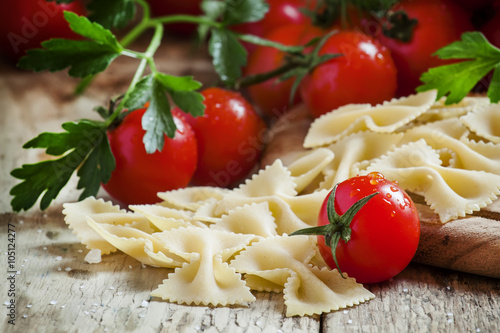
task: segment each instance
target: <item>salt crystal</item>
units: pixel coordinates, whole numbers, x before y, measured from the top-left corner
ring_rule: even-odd
[[[89,251],[85,257],[84,260],[90,264],[95,264],[100,263],[102,259],[101,254],[101,250],[99,249],[93,249]]]
[[[32,307],[32,304],[26,304],[28,305],[25,307],[30,308]]]
[[[61,307],[59,308],[64,309],[65,307],[65,305],[61,305]]]
[[[129,265],[129,269],[132,269],[133,268],[132,265]]]
[[[9,306],[11,303],[7,301],[5,302],[4,303],[5,306]]]
[[[144,318],[145,316],[145,314],[140,314],[139,316],[140,318]]]
[[[47,247],[44,246],[43,249],[45,252],[47,249]]]
[[[115,290],[115,287],[111,286],[108,288],[111,290]]]
[[[448,314],[447,312],[447,316],[452,317],[454,316],[453,313],[449,312]]]
[[[143,269],[147,267],[145,264],[141,263],[141,265]]]
[[[59,266],[57,270],[59,271],[62,271],[62,268],[60,267]]]
[[[404,293],[407,293],[408,291],[407,287],[406,289],[405,287],[403,290]]]
[[[120,291],[121,292],[117,292],[117,295],[120,296],[124,293]]]
[[[448,323],[452,323],[453,321],[452,317],[451,319],[450,317],[447,321]]]
[[[82,253],[84,251],[80,249],[76,252]]]
[[[57,301],[55,300],[51,300],[53,301],[49,301],[51,302],[48,304],[53,305],[57,304]]]
[[[24,313],[23,318],[27,318],[29,316],[25,314]]]
[[[38,233],[42,233],[42,229],[38,229],[37,231]]]
[[[55,260],[60,261],[62,260],[62,256],[57,256],[55,259]]]
[[[70,267],[66,267],[65,270],[66,271],[68,272],[72,270]]]
[[[20,224],[24,224],[24,220],[20,220],[19,223]]]
[[[346,314],[348,313],[348,310],[343,310],[343,313]]]
[[[16,275],[20,275],[21,271],[16,271]]]
[[[143,300],[141,304],[141,307],[145,307],[144,308],[148,307],[149,303],[148,301],[144,300]]]
[[[89,311],[84,311],[85,316],[86,315],[89,315]]]
[[[348,324],[352,324],[352,320],[350,319],[348,320],[347,321]]]

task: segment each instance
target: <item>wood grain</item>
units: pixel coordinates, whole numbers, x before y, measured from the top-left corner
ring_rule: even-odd
[[[84,96],[77,98],[72,95],[76,81],[67,77],[65,73],[25,73],[0,64],[0,243],[4,254],[9,222],[16,227],[16,300],[16,326],[7,323],[7,308],[2,304],[0,308],[0,332],[229,332],[477,332],[500,332],[500,285],[497,279],[414,263],[393,279],[384,283],[367,286],[377,297],[373,300],[362,305],[320,316],[286,318],[282,294],[255,293],[257,300],[246,307],[231,307],[219,308],[173,304],[150,297],[150,293],[172,270],[147,267],[143,268],[140,263],[121,253],[105,256],[100,264],[89,265],[84,260],[87,251],[64,223],[61,202],[77,200],[78,194],[74,178],[49,210],[42,212],[35,208],[21,214],[10,213],[8,190],[17,182],[8,173],[23,163],[39,161],[48,157],[39,150],[21,150],[22,144],[42,131],[59,131],[61,122],[94,116],[90,110],[125,88],[136,64],[132,61],[119,61],[97,79]],[[189,43],[180,41],[161,46],[158,66],[172,74],[189,74],[206,83],[213,82],[214,76],[209,62],[203,53],[191,56]],[[0,303],[8,302],[6,277],[7,256],[2,254],[0,282]],[[284,140],[281,144],[300,149],[294,142]],[[293,121],[282,127],[282,131],[290,131]]]

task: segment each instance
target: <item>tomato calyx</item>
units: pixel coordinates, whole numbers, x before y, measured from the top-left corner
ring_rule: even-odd
[[[380,192],[376,192],[364,197],[353,204],[344,214],[340,215],[336,212],[334,204],[335,200],[335,195],[338,183],[329,194],[327,204],[327,211],[329,223],[325,225],[301,229],[291,233],[290,236],[297,235],[320,235],[325,237],[325,242],[331,249],[333,259],[338,270],[342,277],[342,278],[346,278],[341,270],[337,260],[336,251],[339,241],[342,240],[346,243],[351,239],[351,233],[352,231],[350,225],[358,211],[372,198]]]
[[[403,10],[399,10],[395,11],[382,12],[378,14],[384,21],[382,25],[382,31],[384,35],[390,38],[398,40],[407,43],[411,40],[413,36],[413,32],[418,22],[417,18],[410,18],[407,13]]]

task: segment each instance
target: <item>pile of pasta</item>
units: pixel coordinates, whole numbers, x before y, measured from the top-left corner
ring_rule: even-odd
[[[356,305],[374,298],[373,294],[352,278],[342,278],[338,271],[327,268],[317,250],[316,238],[312,236],[288,236],[292,231],[317,224],[317,213],[328,191],[322,190],[307,194],[299,195],[300,190],[320,173],[328,158],[318,167],[294,176],[279,160],[262,170],[238,188],[231,190],[208,187],[191,187],[158,194],[163,201],[154,205],[131,205],[128,211],[103,200],[90,197],[80,202],[64,204],[65,221],[81,241],[89,250],[100,250],[103,255],[119,250],[147,265],[172,269],[165,271],[165,280],[150,295],[172,302],[188,304],[221,306],[234,305],[247,305],[256,299],[250,290],[283,293],[287,316],[300,316],[318,314]]]
[[[405,189],[422,196],[443,222],[477,211],[493,201],[500,192],[500,106],[490,104],[486,98],[466,98],[461,103],[449,106],[442,99],[436,102],[437,91],[429,91],[375,105],[355,104],[344,106],[317,119],[312,123],[304,140],[305,151],[285,167],[280,158],[254,175],[239,187],[231,190],[211,187],[191,187],[157,194],[162,202],[154,205],[130,205],[128,211],[103,200],[90,197],[80,202],[64,204],[65,221],[85,246],[106,255],[120,250],[146,265],[167,268],[163,282],[151,295],[171,302],[220,306],[247,305],[256,299],[251,290],[282,293],[288,316],[320,314],[359,304],[374,298],[373,294],[352,278],[342,278],[337,270],[329,270],[320,257],[314,236],[287,236],[295,230],[316,225],[320,207],[329,190],[337,183],[356,175],[377,171],[398,182]]]
[[[312,186],[313,190],[330,189],[337,183],[354,176],[378,171],[387,178],[398,182],[405,190],[423,196],[427,204],[437,214],[442,223],[465,216],[485,207],[500,195],[500,104],[490,104],[487,97],[467,97],[457,104],[445,105],[445,98],[436,101],[437,92],[433,90],[398,99],[394,99],[377,106],[366,104],[353,104],[342,107],[313,121],[304,140],[304,147],[309,148],[301,160],[312,159],[308,155],[323,151],[334,155],[333,161],[325,167]],[[291,164],[292,174],[295,167]]]

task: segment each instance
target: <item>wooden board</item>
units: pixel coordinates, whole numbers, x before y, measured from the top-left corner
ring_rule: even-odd
[[[414,263],[391,281],[367,286],[377,296],[374,300],[359,306],[319,316],[286,318],[282,294],[255,293],[257,300],[246,307],[224,307],[188,306],[168,303],[148,295],[172,270],[148,267],[144,268],[136,261],[120,253],[104,257],[101,264],[90,265],[83,260],[87,252],[64,223],[61,203],[77,199],[74,178],[49,210],[41,213],[36,207],[19,215],[10,211],[8,191],[16,182],[8,173],[23,163],[39,161],[47,157],[39,150],[21,150],[22,144],[42,131],[60,131],[61,122],[92,116],[92,108],[125,89],[136,65],[135,61],[119,61],[96,81],[83,97],[76,98],[71,95],[76,82],[62,73],[25,73],[0,64],[0,211],[0,243],[5,254],[8,250],[9,233],[15,244],[14,269],[8,267],[9,255],[2,255],[0,332],[279,332],[477,332],[500,332],[500,283],[497,279]],[[173,74],[190,74],[205,83],[213,82],[215,77],[210,64],[203,52],[190,56],[190,44],[176,41],[161,47],[158,67]],[[10,310],[5,303],[12,300],[15,305],[15,326],[8,323]],[[12,297],[8,294],[11,287],[16,294]],[[15,229],[15,239],[8,229]],[[13,283],[6,279],[14,275]]]

